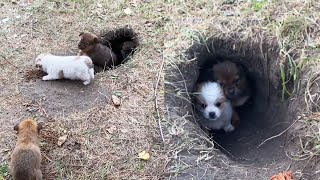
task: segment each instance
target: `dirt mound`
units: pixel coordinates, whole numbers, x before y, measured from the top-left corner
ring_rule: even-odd
[[[286,131],[291,127],[294,126],[299,112],[305,108],[305,103],[302,99],[301,93],[297,92],[289,98],[284,96],[283,84],[289,92],[294,85],[290,78],[290,75],[281,74],[281,66],[285,72],[287,68],[287,61],[281,58],[279,49],[276,42],[269,39],[260,37],[243,40],[235,35],[233,36],[218,38],[211,38],[193,45],[183,56],[184,61],[177,65],[177,69],[169,69],[174,72],[167,75],[167,92],[166,97],[169,108],[169,114],[175,114],[179,116],[183,116],[190,115],[188,119],[196,124],[201,116],[192,106],[192,93],[195,84],[199,76],[209,67],[216,63],[227,60],[241,64],[248,70],[249,76],[254,85],[254,94],[252,100],[243,106],[237,109],[241,120],[240,127],[231,133],[215,132],[212,135],[215,146],[221,151],[213,156],[213,160],[211,160],[206,163],[199,163],[197,168],[192,170],[187,170],[188,174],[201,173],[206,169],[206,176],[211,177],[214,169],[208,170],[208,164],[222,169],[217,179],[257,177],[256,179],[268,178],[282,169],[286,168],[293,164],[293,170],[299,170],[303,169],[304,175],[312,173],[315,167],[303,168],[303,165],[288,158],[287,153],[294,151],[299,145],[292,146],[292,135]],[[197,130],[190,126],[189,132],[197,132],[197,134],[203,134],[200,128]],[[228,169],[221,168],[227,164],[231,166]],[[261,169],[266,169],[262,174]],[[190,160],[195,157],[189,157]],[[234,170],[236,166],[238,171]],[[221,152],[227,156],[222,155]]]
[[[139,45],[139,41],[138,34],[133,31],[134,30],[127,26],[125,27],[124,27],[112,30],[105,31],[103,32],[99,35],[101,40],[102,40],[102,44],[103,44],[109,47],[118,56],[116,57],[122,61],[119,62],[123,63],[131,54],[132,56],[134,52]]]
[[[47,74],[42,71],[37,69],[29,69],[27,70],[26,71],[24,75],[24,79],[27,81],[30,81],[38,79],[40,79],[45,75]]]

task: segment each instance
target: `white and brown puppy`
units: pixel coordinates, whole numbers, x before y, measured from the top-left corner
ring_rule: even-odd
[[[231,103],[225,96],[222,88],[219,83],[213,82],[204,82],[197,85],[197,90],[195,94],[196,98],[196,102],[195,106],[203,115],[205,119],[201,118],[201,124],[209,129],[215,130],[224,129],[224,131],[229,132],[233,131],[235,129],[231,122],[233,110]]]
[[[43,76],[42,80],[49,80],[64,79],[79,80],[83,81],[83,85],[88,85],[94,78],[94,68],[92,60],[87,56],[57,56],[50,54],[41,54],[35,59],[36,67],[47,73],[49,75]]]
[[[39,146],[38,147],[39,141],[39,133],[41,126],[35,121],[27,118],[13,128],[17,131],[17,136],[18,136],[16,145],[13,152],[11,156],[10,169],[11,174],[14,180],[42,180],[42,173],[40,169],[41,161],[41,154]]]

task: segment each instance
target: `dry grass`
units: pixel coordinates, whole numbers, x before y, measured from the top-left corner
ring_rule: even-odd
[[[161,64],[164,58],[166,66],[174,65],[179,62],[179,55],[195,42],[210,36],[228,36],[236,32],[245,39],[257,34],[267,38],[270,34],[277,39],[283,56],[289,58],[291,67],[283,79],[285,85],[290,77],[297,81],[302,60],[308,59],[317,65],[304,67],[314,68],[320,65],[316,62],[320,44],[319,19],[320,2],[313,0],[307,1],[293,0],[289,2],[282,1],[264,2],[232,1],[146,1],[142,0],[126,1],[86,1],[82,0],[62,1],[33,1],[22,0],[0,2],[0,40],[3,44],[0,48],[0,91],[0,116],[1,122],[0,133],[1,171],[0,178],[6,175],[10,152],[14,146],[15,138],[11,127],[21,119],[32,116],[47,120],[43,136],[42,148],[44,153],[44,170],[46,179],[127,179],[160,179],[169,174],[177,175],[184,170],[196,165],[196,162],[204,161],[215,152],[212,148],[207,148],[207,139],[193,132],[185,132],[186,126],[192,126],[185,120],[190,114],[180,117],[165,118],[166,107],[164,103],[164,82]],[[29,103],[29,98],[21,91],[22,87],[35,87],[35,82],[24,82],[23,76],[37,55],[43,52],[64,53],[77,53],[78,33],[84,30],[97,31],[121,27],[128,24],[137,32],[142,39],[141,46],[129,62],[116,69],[97,74],[93,91],[101,92],[106,97],[108,104],[90,107],[83,111],[71,106],[65,107],[72,111],[64,116],[54,114],[49,118],[43,115],[47,110],[30,113],[23,104]],[[191,149],[202,150],[202,155],[190,164],[179,158],[179,152]],[[319,137],[319,118],[315,116],[309,122],[303,121],[313,137]],[[118,109],[110,103],[110,95],[102,92],[107,89],[110,93],[115,93],[121,97],[122,104]],[[147,161],[138,160],[137,155],[142,149],[151,153],[151,159]],[[68,134],[68,140],[61,148],[54,144],[58,136]],[[160,78],[157,96],[159,111],[155,111],[155,102],[154,91],[160,72]],[[165,142],[162,142],[158,123],[159,118],[163,129]],[[315,146],[309,150],[313,152],[320,144],[319,138],[313,138]],[[128,7],[133,11],[130,16],[123,11]],[[181,89],[181,94],[186,91]]]

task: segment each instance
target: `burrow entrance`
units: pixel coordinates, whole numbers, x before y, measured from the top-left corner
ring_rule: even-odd
[[[233,132],[227,133],[219,131],[212,134],[213,140],[218,144],[215,146],[232,159],[243,164],[249,164],[264,165],[282,161],[288,158],[284,149],[287,141],[285,133],[268,141],[264,141],[281,133],[290,126],[298,110],[297,102],[286,100],[282,98],[282,83],[280,73],[280,62],[279,51],[276,42],[271,42],[255,41],[250,39],[246,42],[231,38],[226,39],[216,38],[212,38],[204,42],[193,45],[186,53],[187,64],[181,65],[180,70],[184,77],[186,83],[184,86],[188,88],[189,95],[193,91],[199,75],[214,64],[223,61],[228,60],[242,65],[247,69],[250,79],[254,86],[254,94],[252,99],[243,106],[237,109],[241,120],[240,127]],[[193,120],[198,121],[202,116],[192,107],[193,115]]]
[[[119,64],[115,64],[115,67],[127,61],[129,57],[133,55],[139,45],[139,38],[137,33],[131,28],[127,26],[124,27],[115,29],[114,30],[102,31],[99,35],[102,44],[110,48],[116,55],[119,60]]]

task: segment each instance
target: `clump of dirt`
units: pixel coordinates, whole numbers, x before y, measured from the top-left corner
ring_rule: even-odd
[[[261,38],[242,40],[235,35],[228,38],[209,38],[207,41],[203,41],[192,46],[182,58],[187,60],[178,65],[178,70],[174,71],[171,76],[167,76],[167,88],[168,92],[166,96],[168,106],[173,107],[171,111],[180,116],[184,116],[186,112],[192,112],[189,120],[197,124],[202,117],[200,113],[195,111],[192,105],[192,92],[199,76],[214,64],[228,60],[243,65],[248,71],[249,77],[254,86],[254,94],[251,101],[235,110],[240,114],[240,127],[231,133],[219,132],[215,132],[211,135],[217,148],[228,157],[234,166],[239,166],[243,167],[248,165],[261,168],[266,168],[267,172],[260,178],[271,177],[272,174],[282,170],[281,167],[287,167],[291,164],[296,164],[289,158],[286,153],[293,151],[289,145],[292,141],[288,138],[290,134],[286,133],[288,128],[296,121],[297,115],[305,106],[305,104],[298,92],[289,99],[282,98],[282,84],[280,70],[280,64],[286,68],[286,60],[280,57],[279,49],[275,41],[270,40],[267,42]],[[229,170],[225,172],[221,172],[226,176],[218,176],[226,178],[239,178],[243,176]],[[259,170],[253,168],[244,168],[244,170],[256,175]],[[213,159],[218,166],[224,166],[224,164],[218,164],[220,160],[225,161],[219,156]],[[307,173],[313,172],[314,166],[302,169]],[[301,164],[294,167],[294,170],[300,170],[305,166]],[[293,86],[293,82],[289,80],[286,85],[289,89]],[[298,143],[293,147],[298,148]],[[190,132],[196,131],[191,128]],[[199,134],[203,133],[198,129]]]
[[[29,82],[30,81],[38,79],[41,79],[45,74],[46,76],[46,73],[38,69],[30,69],[26,70],[26,71],[24,75],[24,79]]]

